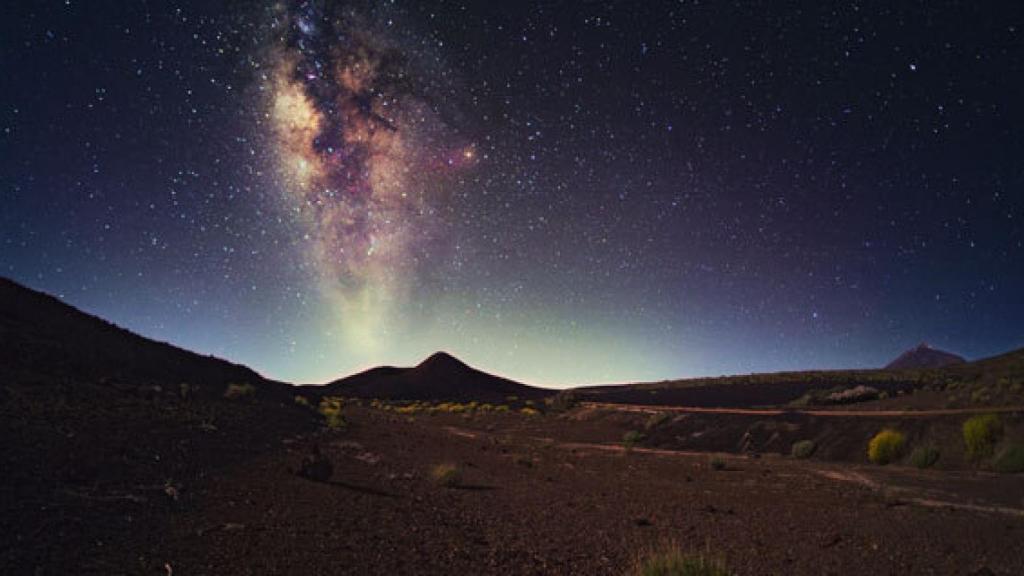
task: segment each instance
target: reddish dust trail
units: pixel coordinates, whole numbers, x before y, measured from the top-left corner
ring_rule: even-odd
[[[976,512],[1002,514],[1020,517],[1024,517],[1024,510],[1005,506],[975,504],[930,498],[913,497],[904,495],[910,490],[894,485],[887,485],[888,489],[892,490],[899,500],[908,503],[931,508],[949,508]],[[872,479],[868,475],[855,471],[844,471],[832,469],[814,469],[813,471],[823,477],[836,481],[856,484],[874,490],[881,490],[887,487]]]
[[[621,444],[577,442],[559,442],[550,437],[545,437],[521,435],[515,438],[531,442],[548,443],[559,449],[576,450],[588,450],[618,453],[633,452],[660,456],[679,457],[704,457],[720,453],[637,447],[627,449]],[[469,439],[493,438],[498,436],[490,433],[469,430],[452,426],[443,426],[444,430],[452,435]],[[746,456],[739,456],[727,453],[721,453],[722,456],[733,459],[746,459]]]
[[[907,495],[913,488],[901,487],[890,482],[882,483],[872,478],[869,474],[852,467],[850,469],[820,468],[808,463],[810,471],[820,476],[838,482],[855,484],[871,490],[879,491],[887,489],[898,495],[898,501],[930,508],[941,508],[1024,517],[1024,509],[1003,506],[975,504],[942,499],[914,497]],[[559,449],[616,453],[616,454],[630,452],[662,457],[705,458],[712,456],[723,457],[732,461],[747,460],[748,456],[735,454],[636,447],[626,448],[620,444],[614,444],[579,442],[558,442],[549,437],[519,436],[521,440],[550,443]],[[470,439],[492,438],[494,434],[469,430],[452,426],[443,426],[445,431],[455,436]],[[795,466],[806,466],[801,463],[791,462]]]
[[[588,402],[582,402],[581,405],[586,408],[613,410],[624,412],[653,413],[664,412],[695,413],[764,416],[778,416],[786,414],[793,414],[828,417],[923,417],[1000,413],[1024,412],[1024,406],[1010,406],[979,408],[966,408],[923,410],[807,410],[785,409],[761,409],[705,407],[670,406],[627,404]]]

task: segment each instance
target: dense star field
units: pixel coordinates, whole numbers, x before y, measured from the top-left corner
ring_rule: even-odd
[[[1023,345],[1024,301],[1024,5],[1015,2],[803,3],[802,8],[751,2],[417,2],[254,1],[94,2],[65,0],[10,3],[0,24],[0,201],[0,273],[143,334],[247,364],[270,377],[318,383],[373,364],[411,364],[442,348],[483,369],[532,383],[560,385],[786,369],[876,367],[922,339],[974,359]]]

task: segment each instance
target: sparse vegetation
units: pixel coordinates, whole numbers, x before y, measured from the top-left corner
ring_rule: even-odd
[[[920,469],[925,469],[930,468],[938,461],[940,454],[938,448],[921,446],[914,449],[910,455],[910,461],[912,465]]]
[[[319,403],[317,411],[324,417],[327,428],[336,429],[344,428],[347,424],[341,413],[343,405],[341,398],[333,397],[323,397]]]
[[[558,413],[568,411],[577,405],[579,400],[577,392],[570,390],[564,390],[545,400],[546,406],[549,412]]]
[[[1003,425],[999,417],[993,414],[975,416],[967,420],[963,425],[963,435],[968,458],[976,461],[990,457],[994,454],[995,446],[1003,436]]]
[[[725,460],[717,456],[715,456],[709,459],[709,465],[712,470],[719,471],[726,469],[726,464]]]
[[[308,399],[304,396],[300,395],[296,395],[294,398],[294,404],[305,407],[310,407],[310,403]]]
[[[637,560],[631,576],[728,576],[729,572],[725,565],[722,561],[709,558],[702,554],[687,554],[675,546],[666,546],[659,549],[650,551]]]
[[[1024,445],[1016,444],[1011,444],[1000,451],[993,463],[993,467],[997,472],[1004,473],[1019,473],[1024,472]]]
[[[461,471],[459,467],[454,464],[448,463],[443,463],[433,467],[430,472],[430,478],[436,485],[450,488],[459,486],[461,482]]]
[[[645,429],[652,430],[658,427],[669,419],[669,414],[666,412],[657,412],[659,413],[652,414],[647,420],[645,424]]]
[[[905,436],[896,430],[886,429],[878,433],[870,440],[868,448],[868,456],[870,461],[876,464],[885,465],[898,460],[902,455],[906,443]]]
[[[233,400],[249,396],[255,393],[255,387],[248,383],[229,383],[224,393],[224,398]]]
[[[622,443],[624,448],[628,451],[635,447],[645,437],[641,432],[634,430],[630,430],[623,435]]]
[[[815,451],[817,447],[815,442],[811,440],[803,440],[794,443],[791,447],[791,456],[800,459],[805,459],[810,457]]]
[[[520,410],[520,413],[527,416],[537,416],[541,414],[537,409],[527,406]]]

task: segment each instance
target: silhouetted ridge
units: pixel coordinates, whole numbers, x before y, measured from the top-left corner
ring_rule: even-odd
[[[332,382],[321,389],[324,393],[351,397],[372,398],[392,400],[430,400],[496,402],[505,402],[510,397],[521,399],[536,399],[551,395],[552,391],[533,387],[483,372],[473,368],[446,352],[437,352],[412,368],[379,367]]]
[[[446,352],[440,351],[433,354],[415,367],[419,370],[440,371],[457,371],[474,370],[466,364]]]
[[[890,370],[914,369],[941,368],[966,363],[965,359],[958,355],[933,348],[926,343],[922,343],[917,346],[905,352],[884,367]]]
[[[6,278],[0,278],[0,366],[0,379],[24,383],[55,384],[59,382],[108,382],[133,386],[156,385],[177,389],[182,383],[210,385],[203,392],[219,395],[227,382],[245,382],[270,388],[283,394],[289,386],[267,381],[247,367],[209,356],[205,356],[145,338],[104,320],[81,311],[49,295],[32,290]]]

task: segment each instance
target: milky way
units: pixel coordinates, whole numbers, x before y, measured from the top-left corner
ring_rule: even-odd
[[[565,385],[760,371],[878,367],[921,340],[974,359],[1024,346],[1024,137],[1024,2],[804,3],[799,11],[781,3],[679,1],[583,2],[464,0],[177,0],[141,2],[7,2],[0,26],[0,53],[9,79],[0,91],[0,273],[149,337],[246,364],[272,378],[321,383],[377,364],[412,365],[441,348],[480,368],[531,383]]]
[[[289,8],[276,7],[272,19],[266,99],[281,180],[289,204],[300,215],[309,235],[309,251],[329,300],[333,301],[349,345],[368,350],[380,345],[416,274],[422,255],[428,252],[439,228],[437,205],[447,173],[475,164],[476,154],[473,144],[460,140],[435,109],[428,92],[432,81],[415,68],[408,50],[379,23],[356,11],[305,1]]]

